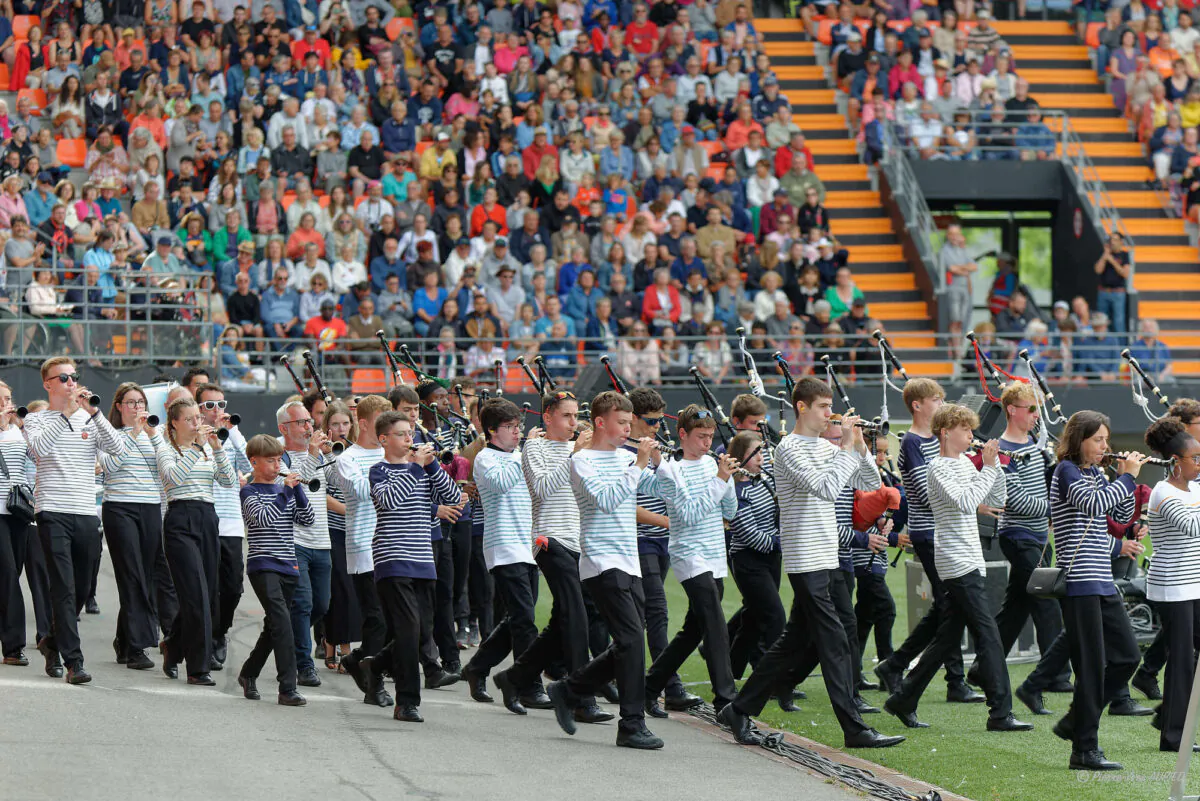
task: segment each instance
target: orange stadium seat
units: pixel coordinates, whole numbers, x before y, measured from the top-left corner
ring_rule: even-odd
[[[415,27],[413,20],[409,18],[394,17],[388,24],[386,28],[386,33],[389,41],[395,41],[401,34],[404,29],[408,29],[410,31],[414,31]]]
[[[18,41],[27,41],[29,29],[35,25],[41,25],[41,19],[35,15],[17,15],[12,18],[11,26],[14,38]]]
[[[40,88],[34,89],[25,88],[18,91],[18,100],[23,97],[29,97],[35,109],[35,113],[40,115],[41,110],[47,107],[48,102],[46,92]]]
[[[57,142],[56,156],[63,165],[74,168],[82,168],[85,164],[87,153],[86,139],[62,139]]]
[[[356,395],[384,393],[388,391],[388,384],[386,376],[383,370],[378,368],[355,368],[351,376],[351,392]]]

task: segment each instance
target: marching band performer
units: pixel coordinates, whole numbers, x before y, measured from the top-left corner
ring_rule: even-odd
[[[990,711],[986,727],[988,731],[1028,731],[1033,725],[1015,719],[1012,714],[1012,695],[999,632],[990,610],[984,580],[985,565],[978,532],[977,509],[981,504],[1003,507],[1006,495],[1005,481],[1000,469],[998,440],[990,440],[982,450],[983,467],[980,473],[963,453],[970,448],[974,429],[981,425],[976,414],[960,404],[942,405],[932,419],[931,432],[939,442],[940,455],[928,464],[928,497],[937,533],[934,550],[936,568],[950,602],[933,641],[896,691],[886,700],[884,708],[910,728],[928,727],[916,719],[916,708],[923,693],[951,651],[960,650],[963,626],[969,629],[976,643],[981,681]]]
[[[325,475],[327,519],[331,548],[331,565],[329,607],[324,617],[325,665],[327,669],[345,673],[340,663],[342,657],[349,653],[349,644],[360,639],[362,626],[361,616],[351,576],[347,570],[345,496],[330,475]],[[339,442],[348,447],[358,439],[357,422],[345,403],[336,400],[328,405],[321,419],[321,429],[326,435],[330,443]]]
[[[263,630],[239,671],[238,682],[248,700],[260,700],[256,682],[268,655],[274,652],[278,684],[278,704],[286,706],[304,706],[307,700],[297,691],[296,645],[292,625],[292,605],[300,574],[294,536],[295,526],[302,525],[312,527],[315,523],[315,514],[303,489],[299,488],[301,473],[292,471],[278,484],[286,450],[276,437],[261,434],[253,437],[247,445],[246,454],[253,471],[250,481],[239,491],[245,519],[248,545],[246,573],[265,614]]]
[[[177,665],[185,660],[189,684],[211,686],[215,684],[211,674],[214,620],[219,616],[218,573],[220,560],[219,523],[214,504],[214,485],[229,489],[239,486],[237,476],[214,428],[206,424],[195,401],[185,397],[174,401],[167,409],[165,443],[156,453],[158,471],[167,495],[168,507],[163,522],[163,546],[180,605],[178,617],[163,644],[164,653],[163,670],[171,678],[177,678]]]
[[[159,606],[170,606],[177,615],[177,602],[172,585],[155,581],[165,563],[162,540],[163,486],[157,470],[156,451],[164,445],[160,432],[148,426],[147,398],[141,387],[134,383],[123,383],[115,390],[109,420],[129,442],[120,456],[102,453],[99,458],[104,484],[102,515],[104,535],[108,543],[120,601],[116,633],[113,643],[117,661],[131,669],[142,670],[155,667],[145,651],[159,644]]]
[[[1200,475],[1200,444],[1178,418],[1166,417],[1152,424],[1144,435],[1147,446],[1164,458],[1172,460],[1167,476],[1155,485],[1150,498],[1149,513],[1150,534],[1154,550],[1146,581],[1146,599],[1156,602],[1163,624],[1167,647],[1165,697],[1158,716],[1161,751],[1179,752],[1195,669],[1195,645],[1197,628],[1200,624],[1200,493],[1195,482]],[[1200,746],[1191,743],[1192,751],[1200,750]]]
[[[26,609],[19,581],[23,569],[29,575],[32,592],[35,585],[33,571],[26,567],[31,564],[31,552],[40,551],[40,544],[33,539],[35,534],[29,518],[18,514],[18,510],[8,507],[12,487],[28,485],[25,468],[28,446],[21,429],[17,424],[16,410],[13,405],[11,387],[0,381],[0,647],[5,665],[26,666],[30,663],[24,652],[26,641]],[[47,600],[44,593],[31,592],[39,627],[50,618]],[[48,621],[45,630],[38,632],[38,640],[50,633]]]
[[[781,512],[780,533],[785,568],[794,591],[793,609],[783,634],[764,655],[737,696],[720,712],[719,720],[730,727],[739,743],[751,744],[759,741],[750,728],[750,717],[758,713],[797,660],[815,648],[822,674],[848,747],[888,747],[902,742],[905,737],[883,735],[865,725],[855,706],[848,662],[851,651],[830,594],[831,574],[838,568],[837,547],[838,540],[834,504],[843,486],[852,481],[864,490],[879,487],[879,476],[867,452],[861,429],[853,415],[842,418],[843,436],[840,447],[820,438],[832,415],[832,391],[824,381],[807,376],[796,383],[792,400],[797,419],[794,431],[782,440],[775,453],[775,477]]]
[[[89,406],[90,391],[80,385],[76,363],[66,356],[47,359],[40,368],[49,408],[26,416],[23,431],[37,469],[34,492],[37,528],[48,570],[53,608],[52,633],[37,644],[46,661],[47,674],[56,675],[59,656],[66,668],[66,682],[76,685],[92,680],[85,668],[76,618],[85,603],[93,563],[100,547],[99,520],[96,514],[95,468],[98,451],[120,456],[128,445],[98,410]]]

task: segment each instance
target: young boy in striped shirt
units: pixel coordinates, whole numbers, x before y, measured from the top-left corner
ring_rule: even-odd
[[[441,499],[454,503],[461,492],[436,460],[436,446],[427,442],[414,449],[412,422],[397,412],[388,411],[373,416],[373,435],[382,447],[383,459],[369,469],[369,491],[376,515],[376,525],[371,547],[377,595],[392,640],[375,655],[364,658],[357,666],[367,686],[382,687],[382,673],[391,674],[396,684],[395,720],[418,723],[424,721],[418,710],[420,703],[420,655],[422,635],[422,597],[428,597],[437,578],[429,526],[430,509]]]
[[[592,445],[571,456],[571,484],[581,512],[580,578],[608,626],[613,643],[598,657],[547,688],[560,727],[570,735],[576,732],[574,713],[580,700],[618,677],[621,716],[616,742],[620,746],[642,749],[660,749],[664,742],[645,727],[645,654],[643,617],[644,599],[641,584],[637,542],[636,497],[638,489],[653,478],[647,467],[656,444],[651,436],[640,439],[636,455],[622,448],[631,431],[633,406],[627,397],[611,391],[599,393],[590,404],[594,429]]]
[[[990,610],[984,578],[985,567],[975,510],[982,504],[1003,507],[1006,495],[1004,479],[1000,469],[998,440],[991,440],[982,448],[982,471],[978,471],[963,453],[971,447],[973,431],[980,423],[976,414],[962,405],[943,405],[932,419],[931,430],[939,443],[939,457],[931,461],[928,468],[928,498],[936,526],[935,563],[949,600],[948,615],[942,619],[936,636],[896,693],[891,694],[883,707],[910,728],[925,728],[915,714],[921,695],[941,667],[947,653],[959,650],[964,626],[969,629],[975,641],[981,682],[989,705],[988,731],[1028,731],[1033,725],[1016,720],[1012,714],[1012,695],[998,628]]]
[[[239,490],[248,543],[246,572],[265,613],[263,630],[239,672],[238,681],[247,700],[260,700],[256,682],[268,655],[274,651],[279,688],[278,704],[288,706],[304,706],[307,700],[297,691],[296,657],[290,610],[298,579],[294,540],[294,526],[299,525],[311,526],[316,520],[306,494],[299,487],[300,473],[289,473],[280,484],[275,483],[282,469],[284,448],[277,438],[259,434],[247,444],[246,453],[253,470],[252,479]]]
[[[880,480],[854,415],[843,416],[841,447],[821,438],[832,417],[832,389],[823,381],[807,376],[796,383],[792,398],[797,426],[775,450],[775,479],[781,513],[780,536],[786,573],[794,593],[793,606],[784,633],[761,659],[739,694],[719,713],[719,719],[730,727],[739,743],[756,744],[761,740],[750,728],[750,717],[759,714],[788,672],[815,648],[828,693],[848,748],[888,747],[903,741],[903,737],[887,737],[865,725],[854,704],[850,665],[851,650],[831,597],[832,573],[838,569],[838,535],[834,504],[843,487],[852,480],[857,489],[871,490],[879,488]]]

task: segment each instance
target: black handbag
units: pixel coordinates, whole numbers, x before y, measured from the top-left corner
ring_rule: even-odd
[[[27,485],[14,483],[10,488],[6,500],[8,513],[20,527],[34,522],[35,517],[35,509],[33,493],[32,489]],[[7,482],[10,478],[10,473],[5,459],[2,452],[0,452],[0,468]]]
[[[1083,543],[1082,538],[1065,569],[1059,566],[1053,567],[1038,567],[1033,570],[1027,583],[1026,592],[1033,597],[1049,599],[1062,598],[1066,596],[1066,582],[1069,571]],[[1049,537],[1042,553],[1044,558],[1045,551],[1049,543]]]

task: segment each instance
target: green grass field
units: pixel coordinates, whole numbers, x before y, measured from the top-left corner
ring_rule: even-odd
[[[1158,752],[1158,732],[1149,725],[1149,718],[1101,718],[1100,743],[1109,758],[1124,763],[1125,771],[1108,774],[1084,774],[1067,769],[1070,745],[1051,734],[1051,726],[1066,709],[1071,696],[1047,694],[1046,704],[1056,715],[1035,717],[1014,698],[1014,714],[1036,724],[1033,732],[1001,734],[986,732],[986,706],[945,703],[945,684],[940,677],[931,684],[918,711],[920,719],[931,724],[929,729],[908,730],[889,714],[867,715],[867,723],[886,733],[907,735],[908,741],[894,748],[854,753],[976,801],[1013,798],[1022,801],[1165,801],[1169,794],[1169,777],[1175,766],[1175,755]],[[802,685],[809,699],[798,702],[801,713],[784,713],[772,702],[759,718],[765,723],[841,749],[842,737],[822,682],[814,676]],[[892,569],[888,579],[898,606],[893,638],[897,647],[908,631],[902,569]],[[706,667],[698,654],[693,654],[680,673],[692,690],[711,701]],[[686,595],[672,576],[667,582],[671,635],[678,629],[687,607]],[[725,614],[729,616],[740,606],[740,597],[731,578],[726,580]],[[1032,671],[1033,665],[1013,665],[1008,672],[1014,687]],[[541,624],[549,614],[550,597],[543,584],[538,609]],[[1200,788],[1200,764],[1190,772],[1187,790],[1194,795]],[[868,641],[863,672],[872,678],[874,645]],[[882,706],[886,693],[869,691],[863,694],[874,706]],[[787,582],[783,581],[784,608],[790,608],[791,592]],[[1135,699],[1148,703],[1135,689]]]

